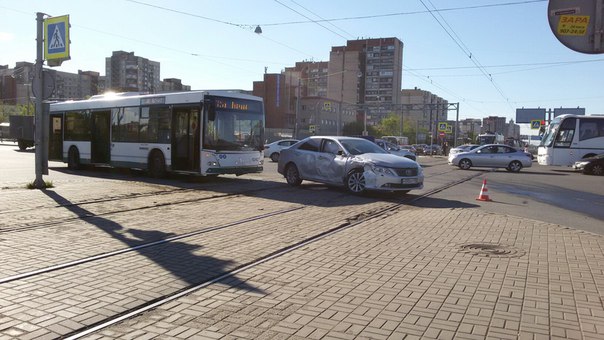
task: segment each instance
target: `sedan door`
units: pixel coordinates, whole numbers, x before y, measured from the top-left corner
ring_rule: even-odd
[[[485,167],[492,166],[493,162],[494,154],[496,151],[496,147],[491,146],[487,146],[479,149],[474,152],[471,158],[472,164],[474,166],[481,167]]]
[[[347,157],[344,155],[342,147],[334,140],[330,139],[322,139],[321,148],[317,156],[317,172],[319,180],[326,183],[330,183],[341,184],[345,175]]]
[[[500,167],[504,168],[508,166],[513,160],[518,158],[519,154],[516,150],[510,147],[504,146],[499,146],[498,149],[497,166]]]
[[[298,168],[301,178],[311,180],[318,180],[318,176],[317,169],[318,165],[317,163],[319,155],[319,146],[320,139],[311,138],[297,148],[298,149],[293,150],[293,159],[292,159]]]

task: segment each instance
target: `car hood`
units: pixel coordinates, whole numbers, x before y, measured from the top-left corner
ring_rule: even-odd
[[[367,153],[355,156],[354,155],[354,160],[368,163],[370,162],[375,164],[379,166],[400,168],[407,167],[417,167],[420,165],[412,160],[396,155],[392,154],[372,153]]]

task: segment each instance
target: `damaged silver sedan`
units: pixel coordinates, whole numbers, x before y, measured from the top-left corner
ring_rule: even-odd
[[[350,191],[354,193],[362,193],[368,190],[388,191],[405,193],[411,190],[423,188],[423,169],[418,163],[412,160],[389,153],[371,141],[362,138],[333,136],[311,136],[282,151],[278,163],[278,172],[284,176],[289,185],[298,186],[305,180],[336,185],[343,185]]]

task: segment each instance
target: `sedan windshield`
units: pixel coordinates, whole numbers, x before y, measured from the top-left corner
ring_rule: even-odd
[[[339,140],[347,152],[353,155],[359,155],[367,153],[378,153],[387,154],[387,152],[376,144],[366,140],[348,139]]]

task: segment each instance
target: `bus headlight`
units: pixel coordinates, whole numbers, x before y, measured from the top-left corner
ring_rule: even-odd
[[[208,164],[208,166],[212,167],[219,166],[218,162],[214,161],[209,161]]]

